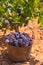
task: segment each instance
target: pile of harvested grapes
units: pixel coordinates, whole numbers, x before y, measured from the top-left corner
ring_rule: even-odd
[[[24,47],[31,46],[33,42],[33,40],[28,34],[24,33],[17,32],[13,33],[13,32],[5,36],[6,43],[7,41],[10,45],[18,47],[22,47],[23,46]]]

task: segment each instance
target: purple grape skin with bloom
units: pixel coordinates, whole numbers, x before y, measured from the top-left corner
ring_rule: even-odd
[[[5,25],[5,26],[9,24],[8,20],[5,19],[3,25]]]
[[[17,10],[17,13],[20,13],[22,9],[20,6]]]
[[[25,33],[22,33],[25,37],[29,37],[29,35]]]
[[[19,42],[22,46],[23,40],[22,39],[18,39],[18,44]]]
[[[19,38],[20,34],[21,33],[16,32],[15,35],[16,38]]]
[[[13,45],[13,40],[11,38],[9,41],[9,44]]]
[[[12,33],[5,36],[5,39],[8,39],[10,43],[9,44],[13,46],[20,47],[25,46],[23,47],[31,46],[33,42],[33,41],[29,36],[28,34],[24,33],[20,34],[20,32],[15,32],[17,33]]]
[[[16,40],[12,43],[14,43],[14,45],[18,47],[18,40]]]

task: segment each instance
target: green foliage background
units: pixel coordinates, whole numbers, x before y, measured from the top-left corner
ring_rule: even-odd
[[[15,22],[19,22],[23,24],[24,23],[26,22],[24,21],[31,19],[31,21],[33,17],[34,18],[38,16],[39,18],[39,22],[38,22],[40,25],[41,28],[43,25],[43,2],[40,2],[40,0],[0,0],[0,25],[2,25],[4,21],[3,21],[5,17],[10,23],[10,19],[13,19],[14,21]],[[21,7],[22,8],[22,12],[24,12],[24,15],[25,17],[18,16],[20,15],[16,12],[18,7]],[[21,24],[17,25],[20,26],[21,26]],[[15,23],[14,25],[16,27]],[[9,27],[10,26],[6,27],[9,28]],[[42,6],[42,10],[41,8]]]

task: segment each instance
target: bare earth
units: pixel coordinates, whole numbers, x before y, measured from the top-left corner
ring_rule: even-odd
[[[2,37],[3,32],[0,31],[0,65],[43,65],[43,30],[40,30],[38,27],[38,25],[36,21],[38,20],[36,19],[35,18],[35,22],[31,23],[33,22],[29,22],[29,25],[26,27],[24,28],[23,26],[20,30],[20,32],[24,32],[24,31],[30,35],[32,38],[32,32],[29,27],[31,27],[32,31],[33,29],[34,35],[34,40],[33,45],[31,51],[29,60],[25,62],[15,62],[17,63],[14,62],[9,58],[6,45],[5,45],[3,40]],[[6,31],[8,32],[6,34],[10,33],[10,31]],[[42,27],[42,29],[43,29],[43,28]]]

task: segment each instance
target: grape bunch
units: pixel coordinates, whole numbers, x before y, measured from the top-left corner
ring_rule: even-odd
[[[25,33],[15,32],[14,34],[13,32],[5,36],[5,41],[9,43],[10,45],[18,47],[22,47],[23,46],[24,47],[31,46],[33,42],[32,38],[27,34]]]
[[[20,6],[17,10],[17,13],[20,15],[18,16],[25,17],[24,12],[22,12],[22,8]]]

